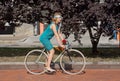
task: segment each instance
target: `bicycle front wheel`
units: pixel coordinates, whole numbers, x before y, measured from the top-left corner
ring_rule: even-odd
[[[44,51],[40,50],[33,50],[29,52],[25,57],[24,63],[25,65],[26,70],[30,73],[36,75],[41,74],[45,72],[44,69],[45,63],[47,59],[47,55]]]
[[[86,64],[85,59],[85,58],[82,52],[79,51],[74,49],[70,49],[66,51],[65,51],[61,57],[60,60],[60,64],[63,71],[68,74],[72,75],[79,74],[83,71],[85,67],[85,62]]]

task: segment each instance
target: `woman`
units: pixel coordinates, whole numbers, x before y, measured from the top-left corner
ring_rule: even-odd
[[[55,71],[55,70],[50,67],[51,62],[55,51],[52,44],[51,44],[50,40],[54,35],[55,37],[56,38],[58,43],[60,46],[60,47],[64,48],[65,47],[62,43],[63,38],[60,32],[60,30],[58,24],[61,22],[62,18],[61,13],[57,12],[54,14],[54,16],[50,25],[49,24],[46,30],[45,28],[45,31],[41,34],[40,39],[40,41],[43,45],[48,51],[49,55],[48,54],[48,59],[47,60],[45,69],[48,71],[52,72]]]

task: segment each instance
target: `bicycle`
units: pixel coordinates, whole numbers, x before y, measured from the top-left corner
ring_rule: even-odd
[[[68,74],[73,75],[80,74],[84,69],[86,64],[85,57],[82,52],[81,52],[76,49],[72,49],[71,46],[67,40],[66,46],[65,44],[65,49],[63,50],[62,51],[52,62],[55,64],[56,63],[58,59],[60,59],[59,61],[60,67],[62,70],[64,72]],[[37,49],[32,50],[29,52],[28,53],[25,57],[24,63],[25,65],[26,70],[30,73],[36,75],[45,73],[44,66],[45,68],[45,63],[48,56],[45,50],[45,47],[43,50]]]

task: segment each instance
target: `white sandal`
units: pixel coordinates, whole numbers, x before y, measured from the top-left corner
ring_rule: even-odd
[[[49,68],[51,69],[49,69],[45,67],[45,71],[48,72],[55,72],[56,70]]]

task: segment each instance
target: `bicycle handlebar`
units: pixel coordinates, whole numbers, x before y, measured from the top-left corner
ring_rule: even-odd
[[[70,49],[71,47],[71,45],[68,40],[66,40],[65,49]]]
[[[65,48],[63,48],[59,46],[54,46],[55,49],[61,51],[65,50],[63,49],[67,50],[71,48],[71,43],[70,45],[69,40],[68,42],[67,39],[65,44],[64,42]]]

